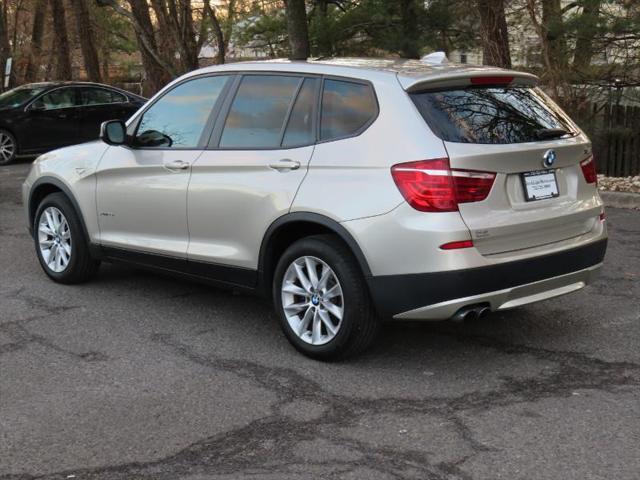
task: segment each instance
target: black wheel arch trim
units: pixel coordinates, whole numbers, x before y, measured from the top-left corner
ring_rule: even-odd
[[[354,255],[365,277],[371,277],[371,271],[365,256],[357,242],[347,229],[338,222],[328,217],[321,214],[309,212],[293,212],[284,215],[273,221],[264,234],[259,253],[258,271],[259,273],[259,283],[262,288],[265,284],[265,266],[267,262],[268,247],[279,229],[289,224],[296,222],[303,222],[314,223],[324,227],[330,230],[341,238],[347,245]]]
[[[28,202],[29,224],[28,228],[32,236],[34,235],[33,226],[35,219],[35,214],[38,207],[37,205],[33,205],[33,197],[38,188],[44,185],[51,185],[57,188],[65,195],[72,205],[77,215],[83,231],[86,241],[91,242],[81,209],[75,197],[67,185],[56,177],[44,176],[37,179],[31,187],[29,193]]]

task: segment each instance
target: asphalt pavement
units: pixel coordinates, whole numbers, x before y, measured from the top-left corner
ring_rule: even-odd
[[[34,479],[343,479],[580,479],[640,479],[640,211],[608,209],[610,242],[603,273],[596,283],[578,293],[467,323],[393,323],[386,326],[373,350],[348,362],[324,364],[303,357],[288,345],[270,308],[259,299],[106,263],[94,281],[77,287],[54,284],[42,273],[26,230],[19,192],[30,162],[0,168],[0,480]]]

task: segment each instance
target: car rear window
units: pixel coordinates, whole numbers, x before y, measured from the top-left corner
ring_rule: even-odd
[[[422,92],[409,94],[422,116],[434,133],[442,139],[451,142],[486,144],[506,144],[538,141],[548,137],[549,132],[558,129],[573,135],[575,128],[563,112],[543,93],[537,88],[521,87],[473,87],[469,88]]]
[[[324,83],[322,102],[321,129],[321,140],[325,141],[348,137],[359,133],[377,114],[377,102],[371,87],[364,84],[346,81],[327,79]]]

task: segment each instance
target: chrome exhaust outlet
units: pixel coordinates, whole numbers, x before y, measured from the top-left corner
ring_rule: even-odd
[[[455,313],[451,319],[453,322],[460,323],[466,321],[472,321],[478,319],[478,308],[472,305],[470,306],[463,307]]]
[[[477,313],[478,319],[485,319],[491,312],[491,311],[490,307],[485,306],[477,309]]]

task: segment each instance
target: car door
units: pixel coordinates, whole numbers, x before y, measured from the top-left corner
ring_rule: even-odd
[[[211,118],[231,77],[222,75],[193,77],[178,84],[159,97],[128,126],[128,133],[131,137],[127,145],[110,147],[100,162],[97,174],[97,205],[101,244],[105,246],[184,259],[186,255],[188,241],[187,218],[187,189],[192,165],[199,156],[210,135]]]
[[[236,78],[235,94],[228,97],[216,123],[209,148],[195,162],[188,194],[188,211],[190,238],[188,257],[191,262],[206,262],[256,270],[258,261],[258,254],[265,231],[274,220],[288,212],[296,192],[304,177],[314,148],[317,98],[320,79],[289,74],[260,74],[252,73]]]
[[[126,121],[133,112],[129,105],[127,96],[120,92],[102,87],[87,86],[78,88],[79,102],[79,117],[81,125],[80,134],[83,141],[89,141],[97,139],[99,135],[101,125],[104,121],[117,119]]]
[[[78,116],[78,105],[77,88],[72,86],[53,89],[34,100],[26,109],[28,117],[25,125],[30,133],[30,149],[40,151],[49,150],[78,143],[80,142],[80,124]]]

